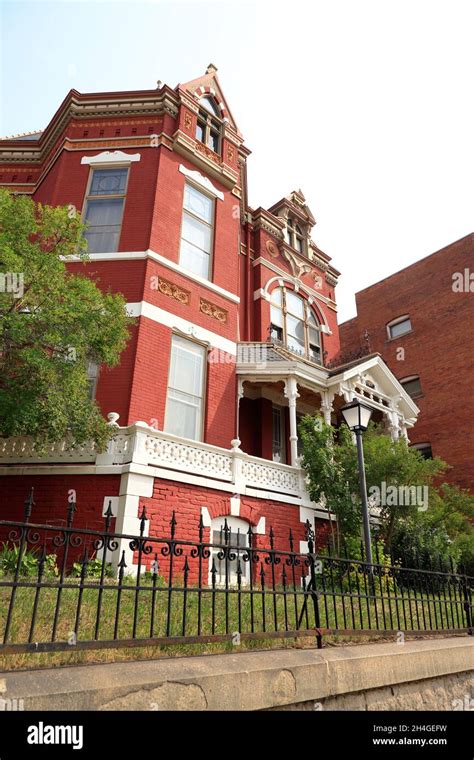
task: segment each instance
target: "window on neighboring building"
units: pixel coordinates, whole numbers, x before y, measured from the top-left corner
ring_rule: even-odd
[[[288,244],[294,248],[299,252],[303,254],[305,250],[304,235],[302,230],[295,220],[289,217],[287,221],[287,225],[286,234]]]
[[[280,286],[271,292],[271,317],[270,336],[272,340],[281,341],[290,350],[316,362],[321,362],[321,332],[319,323],[308,302],[292,291]]]
[[[285,408],[273,404],[272,411],[272,461],[284,463],[286,462],[286,446],[285,423]]]
[[[410,319],[407,315],[403,317],[400,317],[394,320],[387,325],[387,329],[389,338],[396,338],[401,336],[411,331],[412,327]]]
[[[220,153],[221,129],[221,121],[219,117],[219,110],[213,98],[205,97],[199,101],[199,109],[196,130],[196,139],[203,143],[216,153]]]
[[[215,577],[216,585],[236,585],[238,581],[238,571],[240,562],[240,572],[242,586],[249,582],[250,562],[243,559],[247,555],[249,524],[240,518],[229,516],[223,517],[213,518],[211,528],[211,543],[215,546],[211,547],[211,556],[209,562],[209,579],[212,583],[212,572],[213,561],[216,570]],[[232,547],[232,555],[236,555],[234,560],[222,556],[222,547]]]
[[[190,184],[186,182],[184,194],[182,228],[181,235],[180,264],[186,269],[207,279],[210,275],[210,266],[213,241],[214,215],[214,200],[209,196]]]
[[[407,378],[400,380],[400,382],[406,392],[414,399],[423,395],[419,376],[412,376]]]
[[[172,339],[170,365],[165,418],[165,431],[172,434],[189,439],[202,440],[204,397],[206,347],[177,335],[173,335]]]
[[[419,444],[414,444],[410,447],[416,449],[420,452],[425,459],[432,459],[433,457],[431,443],[421,443]]]
[[[114,252],[118,251],[120,233],[127,186],[128,168],[93,169],[87,196],[84,219],[88,226],[85,232],[85,237],[88,242],[88,253],[99,253]]]

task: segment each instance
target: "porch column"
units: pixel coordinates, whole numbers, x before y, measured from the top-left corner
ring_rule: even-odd
[[[391,436],[394,441],[398,440],[400,433],[400,424],[399,417],[394,408],[392,407],[388,414],[387,413],[388,428]]]
[[[400,433],[400,437],[405,438],[408,444],[410,442],[409,439],[408,435],[407,426],[404,424],[401,425]]]
[[[290,441],[291,463],[292,466],[297,466],[297,456],[298,458],[297,445],[298,438],[297,431],[296,401],[299,396],[296,378],[290,377],[285,380],[284,396],[288,399],[290,431]]]
[[[240,402],[244,395],[244,389],[243,387],[244,381],[239,375],[237,378],[237,402],[236,407],[237,405],[236,412],[236,440],[239,436],[240,428]]]
[[[327,391],[322,392],[321,409],[322,413],[323,411],[324,421],[326,424],[331,425],[331,414],[333,410],[333,406],[334,394]]]

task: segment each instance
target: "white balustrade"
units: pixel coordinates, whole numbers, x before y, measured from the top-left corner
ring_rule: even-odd
[[[47,444],[44,448],[40,455],[31,438],[27,437],[12,437],[10,438],[0,438],[0,464],[18,464],[43,463],[73,463],[94,462],[96,458],[96,453],[93,448],[89,444],[85,444],[78,447],[71,448],[67,441],[63,441]]]
[[[141,421],[126,428],[116,427],[116,432],[109,442],[106,452],[98,454],[92,444],[70,448],[65,441],[48,445],[43,453],[38,453],[30,437],[0,439],[0,466],[24,464],[95,464],[99,466],[124,465],[133,463],[225,482],[238,486],[241,492],[247,488],[254,490],[269,491],[296,497],[304,495],[304,479],[299,468],[273,462],[249,455],[241,451],[239,439],[232,441],[232,449],[225,449],[200,442],[183,439],[154,429]]]

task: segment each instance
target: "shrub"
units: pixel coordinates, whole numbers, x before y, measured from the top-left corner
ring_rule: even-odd
[[[8,576],[15,575],[19,561],[20,549],[20,544],[15,544],[10,547],[7,543],[3,543],[0,553],[0,574]],[[37,575],[39,570],[39,561],[40,555],[39,550],[32,551],[28,550],[23,552],[21,559],[19,572],[20,576],[32,577]],[[50,554],[45,557],[43,574],[47,577],[58,576],[57,559],[56,554]]]
[[[88,561],[86,577],[92,579],[100,579],[102,570],[102,560],[96,558]],[[82,563],[77,562],[73,564],[70,574],[71,577],[80,577],[82,570]],[[110,562],[105,564],[105,577],[111,578],[115,578],[115,572]]]

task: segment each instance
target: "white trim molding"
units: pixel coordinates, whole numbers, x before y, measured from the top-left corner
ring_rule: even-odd
[[[141,153],[131,154],[125,153],[119,150],[114,151],[105,151],[94,156],[83,156],[81,160],[81,164],[86,165],[92,165],[123,164],[127,164],[141,161]]]
[[[180,164],[179,171],[193,182],[223,202],[224,198],[224,193],[218,190],[207,177],[194,170],[187,169],[183,164]]]
[[[237,344],[211,331],[163,309],[145,301],[139,302],[127,303],[126,308],[128,315],[134,317],[145,317],[153,321],[173,329],[177,330],[183,334],[194,338],[215,348],[219,349],[235,357],[237,353]]]

